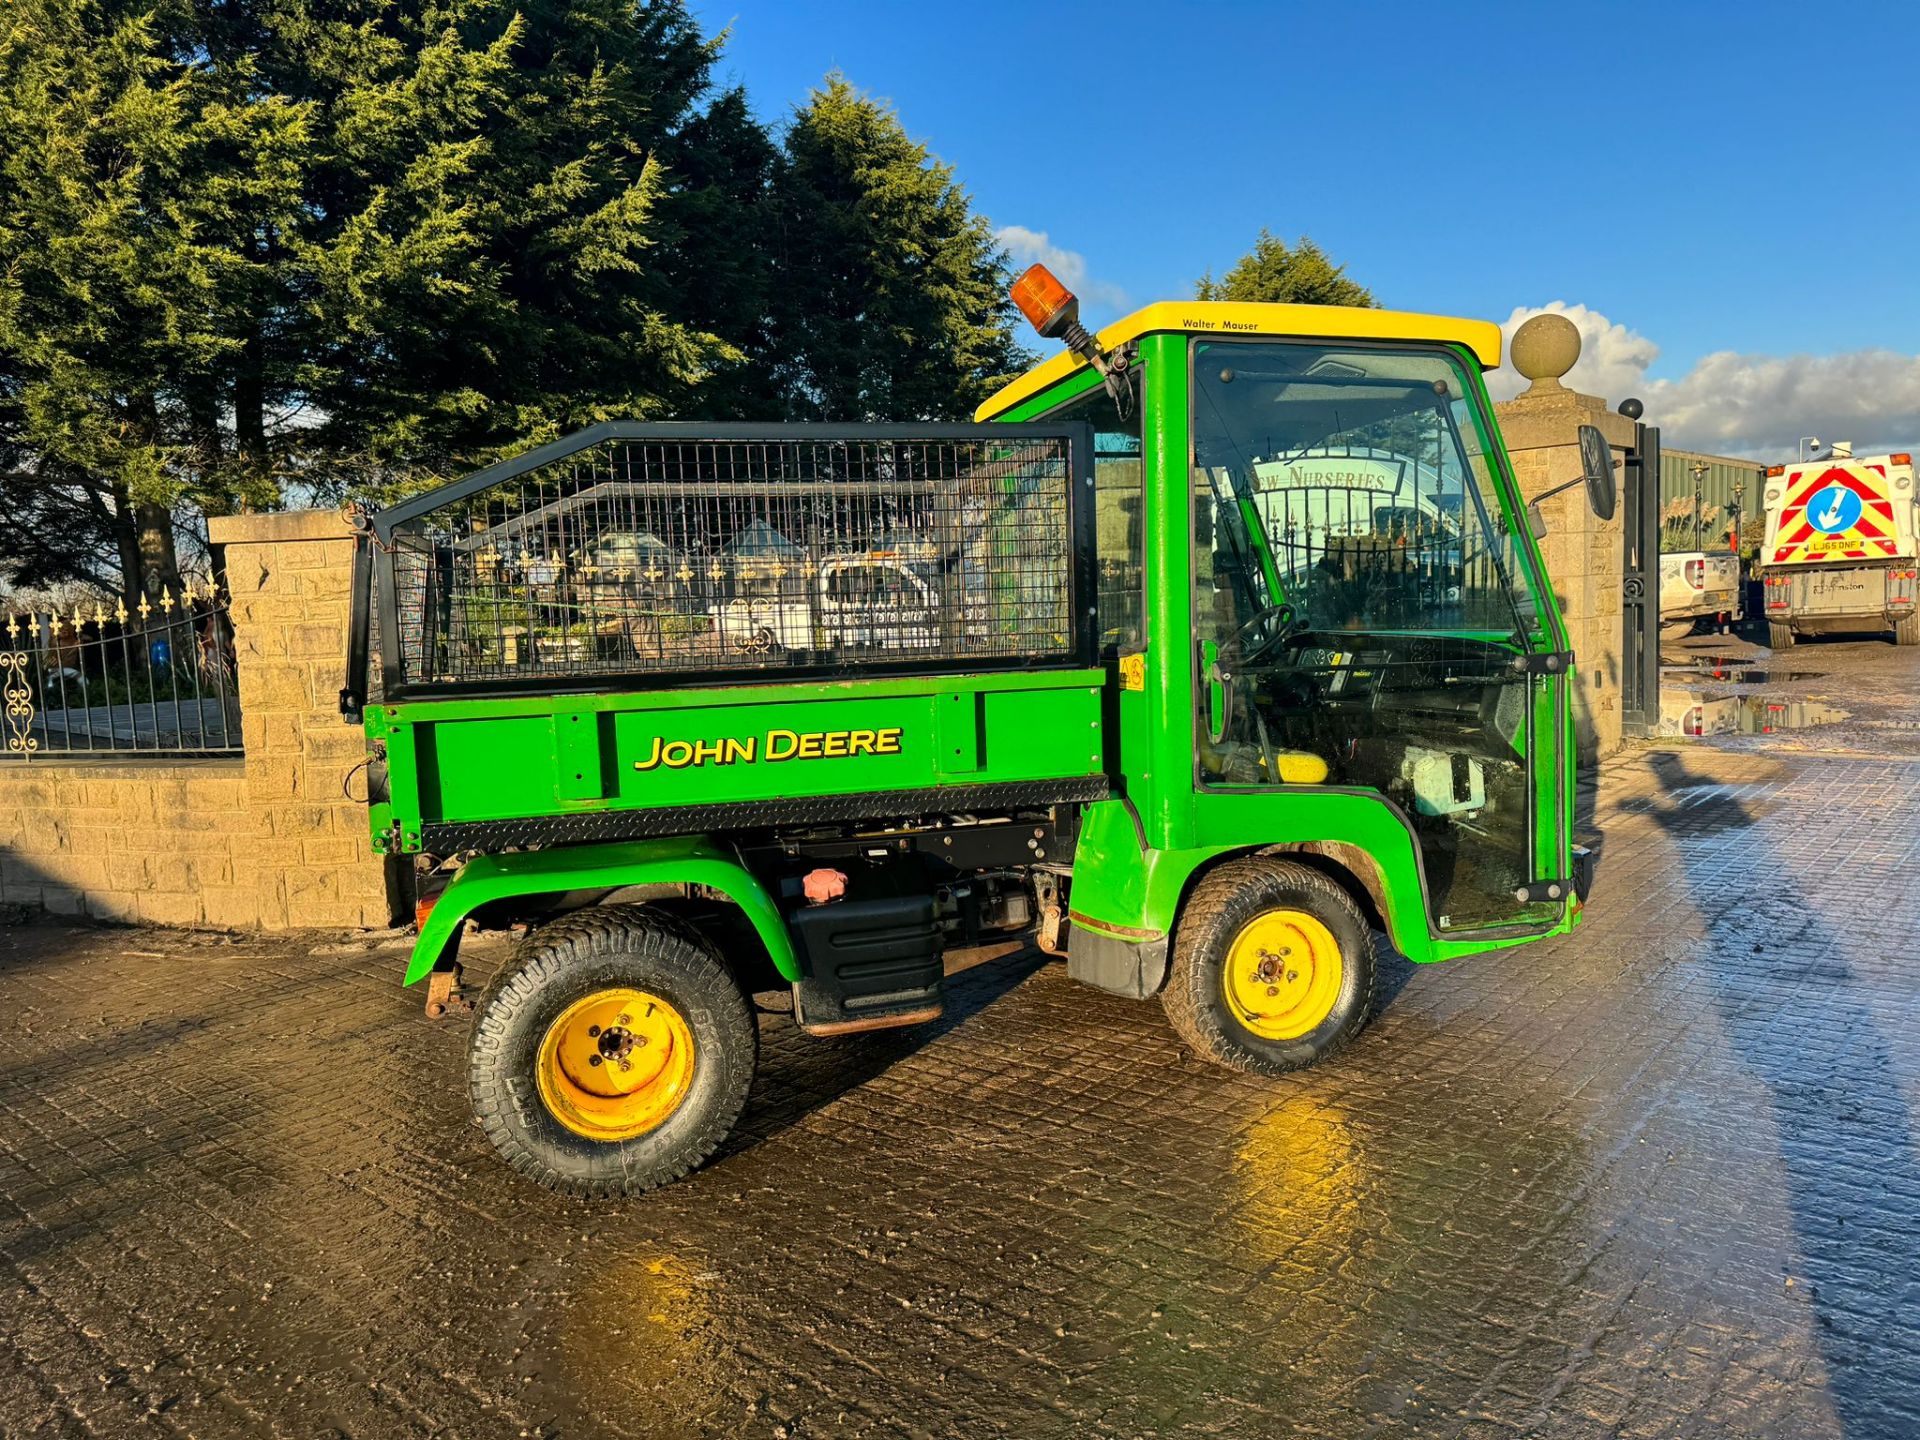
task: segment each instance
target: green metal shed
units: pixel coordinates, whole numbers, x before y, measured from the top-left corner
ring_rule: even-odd
[[[1766,468],[1763,462],[1666,448],[1661,452],[1661,553],[1736,549],[1749,556],[1759,543],[1764,517],[1761,500]],[[1741,532],[1739,545],[1733,544],[1736,527]]]

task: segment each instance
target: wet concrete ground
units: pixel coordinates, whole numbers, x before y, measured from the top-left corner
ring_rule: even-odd
[[[1848,710],[1844,724],[1635,748],[1609,765],[1589,817],[1603,854],[1587,927],[1565,940],[1393,976],[1385,1012],[1340,1063],[1280,1083],[1234,1076],[1184,1057],[1158,1010],[1069,985],[1060,967],[1017,956],[967,972],[950,1019],[931,1029],[820,1043],[768,1017],[764,1065],[743,1132],[724,1158],[684,1184],[624,1206],[561,1201],[524,1185],[490,1157],[462,1096],[462,1025],[424,1021],[394,948],[324,936],[263,940],[33,925],[0,931],[0,1432],[8,1436],[1466,1436],[1904,1437],[1920,1434],[1920,979],[1920,653],[1871,642],[1798,648],[1780,696]]]

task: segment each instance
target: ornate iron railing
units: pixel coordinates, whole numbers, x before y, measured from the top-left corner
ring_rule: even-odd
[[[240,753],[242,747],[233,640],[224,591],[217,580],[189,580],[179,592],[141,600],[131,612],[122,602],[110,610],[101,602],[71,610],[9,613],[0,624],[0,759],[23,760],[140,754],[209,755]]]

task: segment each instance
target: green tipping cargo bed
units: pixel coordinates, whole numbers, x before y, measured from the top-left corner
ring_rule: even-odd
[[[365,723],[373,755],[373,842],[383,853],[439,853],[1086,801],[1107,795],[1104,694],[1094,595],[1091,431],[1084,425],[754,426],[605,425],[369,516],[356,575],[356,619],[343,712]]]
[[[542,843],[623,838],[1099,799],[1105,792],[1100,670],[1065,670],[597,695],[418,702],[368,708],[368,735],[385,747],[393,786],[390,800],[375,806],[376,845],[383,850],[446,853]]]

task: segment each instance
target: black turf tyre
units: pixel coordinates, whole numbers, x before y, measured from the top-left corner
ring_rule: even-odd
[[[1779,622],[1768,623],[1769,643],[1770,648],[1777,651],[1792,648],[1795,642],[1794,632],[1789,625]]]
[[[744,1105],[757,1061],[758,1033],[749,1001],[730,972],[698,932],[675,918],[641,906],[606,906],[575,911],[532,933],[488,987],[476,1010],[469,1050],[469,1095],[477,1122],[501,1156],[518,1172],[551,1190],[582,1196],[633,1195],[680,1178],[710,1157],[732,1129]],[[585,995],[611,987],[633,987],[659,996],[681,1012],[693,1037],[694,1072],[678,1105],[656,1128],[631,1139],[615,1142],[591,1139],[560,1124],[540,1095],[536,1074],[541,1040],[558,1015]]]
[[[1256,857],[1228,862],[1202,878],[1186,902],[1176,926],[1174,960],[1161,1003],[1181,1039],[1206,1059],[1236,1069],[1272,1076],[1303,1068],[1335,1052],[1361,1030],[1372,1012],[1379,973],[1372,933],[1353,899],[1324,874],[1296,862]],[[1235,938],[1252,919],[1275,908],[1305,911],[1326,926],[1340,949],[1341,971],[1338,993],[1324,1020],[1297,1039],[1273,1040],[1254,1033],[1230,1009],[1223,990],[1223,969]]]
[[[1920,645],[1920,614],[1915,614],[1896,621],[1894,627],[1895,645],[1900,646],[1911,646]]]

